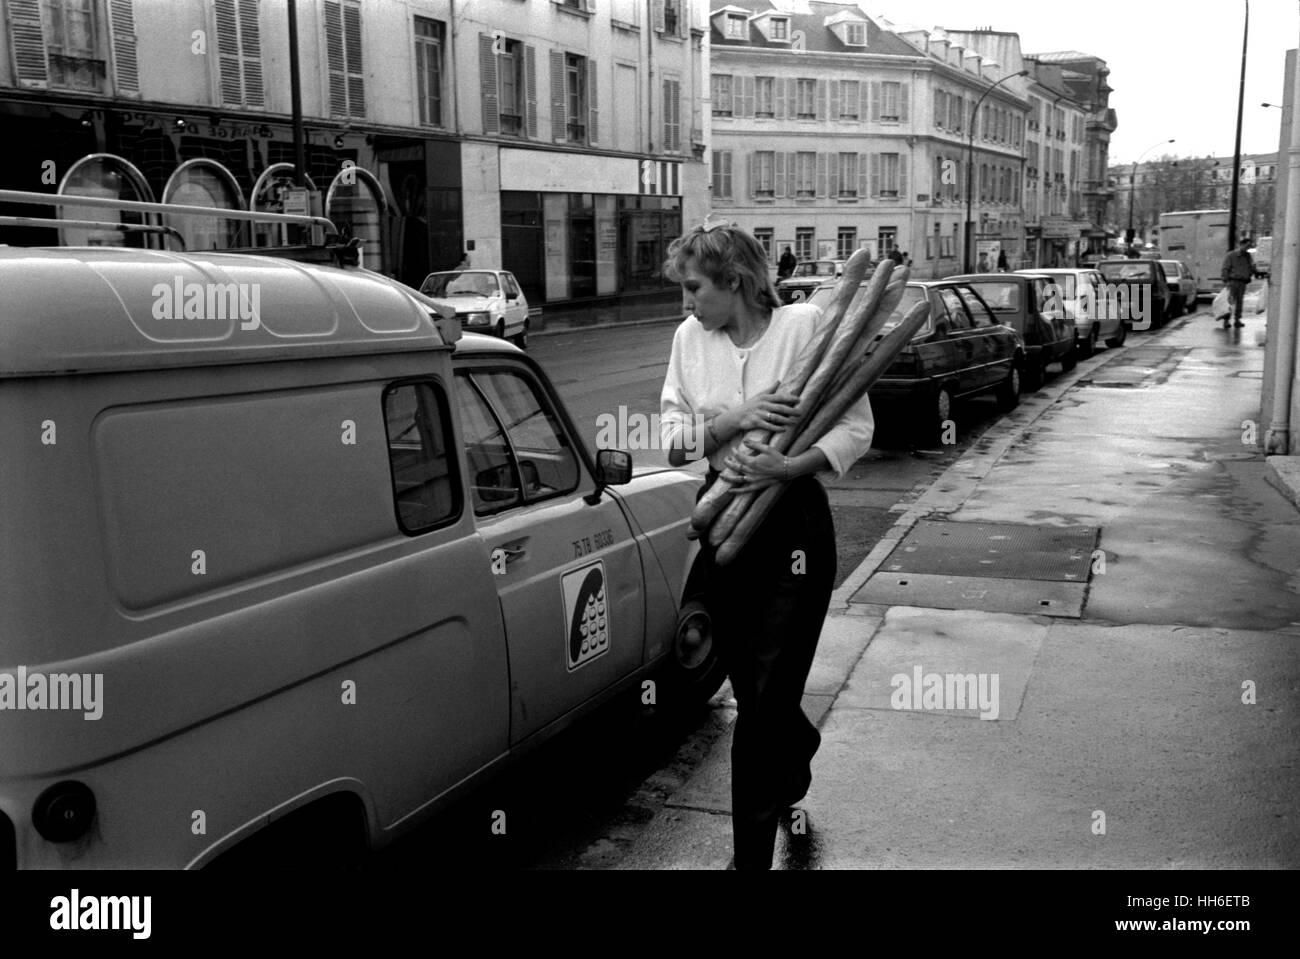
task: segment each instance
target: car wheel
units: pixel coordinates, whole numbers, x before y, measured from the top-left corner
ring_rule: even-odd
[[[496,325],[495,334],[496,338],[505,339],[505,330],[504,317]]]
[[[1040,360],[1039,356],[1028,356],[1025,361],[1025,367],[1022,379],[1023,389],[1030,392],[1034,392],[1041,388],[1045,380],[1046,364]]]
[[[1106,345],[1110,348],[1122,347],[1126,342],[1128,331],[1128,326],[1126,322],[1121,321],[1117,329],[1115,336],[1106,339]]]
[[[952,410],[953,402],[950,388],[941,385],[936,391],[923,401],[917,411],[916,422],[916,435],[918,445],[925,447],[937,446],[942,440],[946,422],[952,420]]]
[[[511,337],[511,341],[521,349],[526,349],[527,342],[528,325],[526,321],[524,325],[519,333]]]
[[[1070,349],[1060,360],[1063,372],[1070,372],[1077,366],[1079,350],[1077,339],[1072,344]]]
[[[1007,375],[997,388],[995,395],[997,407],[1001,412],[1008,412],[1018,407],[1021,386],[1020,381],[1020,370],[1017,362],[1013,362]]]
[[[1177,318],[1182,316],[1185,312],[1184,303],[1182,297],[1170,297],[1170,318]]]
[[[1077,344],[1077,349],[1080,359],[1089,359],[1095,354],[1099,333],[1099,324],[1093,323],[1084,339]]]
[[[685,602],[681,608],[672,640],[672,647],[662,672],[670,703],[693,707],[705,703],[718,691],[727,675],[725,661],[714,638],[711,616],[701,597],[697,596]]]

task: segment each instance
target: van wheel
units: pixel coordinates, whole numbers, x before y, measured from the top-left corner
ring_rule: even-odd
[[[504,319],[499,320],[494,334],[499,338],[505,340],[505,328]]]
[[[1070,372],[1077,366],[1079,349],[1077,339],[1067,353],[1060,360],[1063,372]]]
[[[512,343],[522,349],[526,349],[527,342],[528,325],[526,321],[519,333],[510,338]]]
[[[727,675],[726,666],[719,647],[715,640],[710,614],[701,597],[694,597],[681,607],[668,658],[662,671],[663,679],[671,702],[685,706],[696,706],[707,702],[721,686]]]
[[[1105,339],[1106,345],[1110,348],[1115,348],[1123,346],[1126,341],[1128,330],[1127,322],[1121,321],[1114,337]]]
[[[1002,412],[1008,412],[1018,407],[1020,392],[1020,371],[1017,363],[1014,361],[1007,375],[996,390],[995,397],[998,409]]]
[[[1095,353],[1099,335],[1099,326],[1095,322],[1090,328],[1088,334],[1083,340],[1078,342],[1077,347],[1079,358],[1084,359],[1090,359]]]

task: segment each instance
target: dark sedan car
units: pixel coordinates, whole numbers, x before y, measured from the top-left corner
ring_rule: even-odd
[[[778,294],[782,302],[786,304],[805,301],[824,281],[839,276],[843,271],[843,262],[825,259],[798,263],[790,277],[781,280],[776,284]]]
[[[969,284],[950,280],[909,282],[900,303],[885,327],[896,325],[913,305],[928,299],[930,306],[929,319],[870,390],[873,405],[906,407],[912,412],[920,443],[931,444],[938,440],[952,416],[953,401],[989,392],[994,393],[1001,409],[1009,410],[1018,405],[1025,347],[1018,333],[998,320]],[[808,301],[826,310],[834,296],[835,283],[827,282],[817,289]]]
[[[1174,315],[1175,305],[1163,266],[1158,259],[1111,259],[1099,262],[1097,267],[1106,281],[1109,296],[1123,321],[1133,330],[1148,330],[1153,324],[1163,322]]]
[[[1044,383],[1048,364],[1059,362],[1065,372],[1073,369],[1077,363],[1076,328],[1074,320],[1067,313],[1060,290],[1050,277],[1037,274],[986,273],[949,277],[968,283],[984,300],[1000,322],[1006,323],[1020,334],[1025,345],[1026,359],[1024,374],[1026,390],[1036,390]]]

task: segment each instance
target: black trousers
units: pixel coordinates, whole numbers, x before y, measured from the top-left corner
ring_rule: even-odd
[[[728,566],[716,566],[713,547],[703,546],[707,575],[706,600],[712,619],[714,637],[726,660],[738,708],[732,751],[732,790],[735,863],[737,870],[770,869],[779,819],[786,809],[803,796],[811,780],[810,762],[820,744],[820,734],[801,709],[801,700],[835,581],[837,563],[833,525],[826,493],[813,475],[794,480],[738,556]],[[711,470],[705,489],[717,479]]]

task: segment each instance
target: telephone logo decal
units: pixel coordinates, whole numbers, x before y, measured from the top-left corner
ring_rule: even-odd
[[[602,559],[565,573],[561,579],[567,630],[567,667],[571,671],[609,650],[610,643],[610,620],[607,606],[606,579]]]

